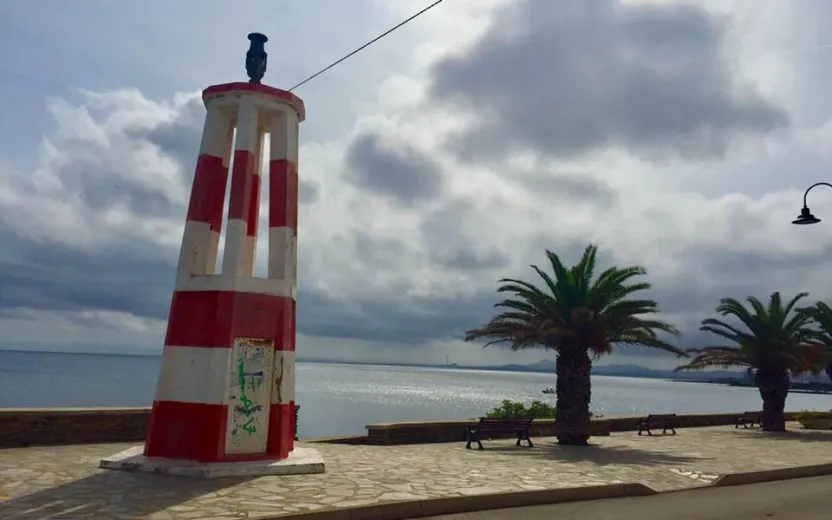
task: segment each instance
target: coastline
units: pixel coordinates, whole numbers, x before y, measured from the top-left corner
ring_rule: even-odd
[[[790,393],[821,394],[832,394],[832,383],[812,382],[799,382],[792,381],[789,390]],[[736,387],[740,387],[757,388],[754,383],[745,378],[723,379],[704,381],[700,380],[674,380],[680,382],[705,383]]]
[[[711,371],[679,373],[669,369],[655,369],[633,364],[612,364],[592,367],[592,375],[598,376],[660,380],[684,383],[706,383],[727,386],[754,388],[753,382],[749,381],[745,373],[732,371]],[[555,374],[555,361],[544,360],[528,364],[486,365],[461,365],[454,363],[441,364],[435,363],[420,363],[340,360],[298,357],[297,362],[307,364],[326,364],[352,366],[372,366],[398,368],[412,368],[438,370],[453,370],[491,372],[502,372],[544,374]],[[77,356],[161,358],[161,353],[131,353],[59,352],[38,350],[0,349],[0,354],[6,353],[39,354]],[[811,381],[792,381],[790,392],[805,394],[832,395],[832,384],[820,376]]]

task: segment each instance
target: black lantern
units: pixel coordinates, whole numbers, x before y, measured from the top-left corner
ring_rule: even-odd
[[[813,224],[821,222],[821,220],[813,215],[808,207],[803,207],[800,214],[792,223],[796,225],[804,225]]]
[[[804,193],[804,203],[800,214],[792,223],[796,225],[806,225],[819,223],[821,220],[812,214],[807,204],[807,196],[810,190],[819,185],[824,185],[828,187],[832,187],[832,184],[825,182],[819,182],[810,186]]]
[[[249,82],[259,84],[266,71],[267,65],[267,54],[263,45],[269,40],[266,36],[260,33],[251,33],[247,36],[250,41],[250,47],[246,54],[246,70],[249,78]]]

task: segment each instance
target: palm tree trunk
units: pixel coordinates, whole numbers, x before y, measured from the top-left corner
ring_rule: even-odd
[[[557,399],[556,418],[556,436],[560,445],[586,446],[588,444],[590,421],[589,407],[591,398],[591,362],[587,350],[583,348],[565,348],[557,355],[556,366],[556,395]]]
[[[785,422],[784,411],[786,398],[788,394],[790,383],[788,372],[784,370],[776,369],[772,370],[758,370],[755,375],[755,381],[763,402],[763,407],[761,421],[761,427],[762,431],[779,432],[785,431]]]

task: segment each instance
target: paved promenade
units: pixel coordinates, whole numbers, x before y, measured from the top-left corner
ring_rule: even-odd
[[[830,504],[829,491],[832,487],[832,475],[734,487],[707,488],[660,495],[579,502],[466,513],[425,518],[429,520],[573,520],[599,519],[620,520],[760,520],[768,518],[810,520],[830,520]]]
[[[320,450],[328,467],[324,475],[205,480],[97,469],[98,460],[131,446],[122,444],[73,446],[0,450],[0,518],[7,520],[30,520],[46,518],[111,519],[221,519],[254,518],[384,502],[512,491],[588,486],[607,483],[643,483],[658,491],[698,487],[710,483],[720,474],[819,464],[832,461],[832,432],[801,430],[799,424],[790,424],[791,432],[770,437],[755,430],[736,430],[729,426],[680,430],[677,436],[638,437],[633,431],[593,439],[595,446],[587,448],[561,448],[551,439],[535,439],[536,448],[516,448],[513,441],[485,441],[485,451],[465,450],[462,443],[387,447],[309,444]]]

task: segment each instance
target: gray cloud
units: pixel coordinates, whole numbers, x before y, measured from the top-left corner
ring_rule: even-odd
[[[318,201],[320,197],[320,193],[321,189],[319,184],[301,179],[299,181],[299,191],[298,198],[300,204],[312,204]]]
[[[188,183],[193,173],[193,167],[187,170],[183,166],[187,155],[191,163],[195,163],[201,128],[196,129],[189,115],[192,110],[187,108],[182,111],[185,116],[149,128],[143,123],[110,132],[103,140],[99,134],[82,131],[76,134],[65,130],[49,144],[57,151],[71,150],[71,153],[54,153],[44,167],[60,185],[65,195],[71,194],[79,199],[89,209],[95,212],[122,205],[131,213],[138,216],[167,217],[179,214],[182,209],[181,193],[176,182],[170,182],[169,176],[178,176],[183,183],[188,170]],[[22,188],[34,193],[34,187],[21,183]],[[163,152],[157,156],[155,148]]]
[[[560,202],[581,203],[599,206],[609,207],[618,202],[618,194],[609,186],[598,180],[578,174],[565,173],[555,173],[542,170],[525,175],[515,176],[516,180],[523,185],[530,191],[545,197],[556,199]]]
[[[174,251],[166,256],[159,256],[157,251],[144,253],[141,247],[132,247],[128,244],[91,256],[56,243],[30,240],[16,235],[7,229],[0,228],[0,240],[8,254],[0,256],[0,308],[9,312],[21,308],[52,311],[108,310],[129,313],[139,316],[160,319],[166,319],[175,269]]]
[[[476,218],[477,211],[468,201],[452,199],[437,209],[425,214],[420,223],[421,238],[430,260],[440,267],[465,271],[496,269],[506,267],[509,263],[510,258],[504,251],[478,243],[470,234],[470,226],[485,225]]]
[[[748,88],[739,89],[721,52],[726,26],[696,6],[653,3],[633,5],[611,0],[525,0],[513,4],[474,46],[463,54],[445,59],[434,67],[432,98],[464,107],[476,115],[474,124],[452,139],[452,146],[463,158],[484,160],[502,156],[514,149],[530,149],[557,157],[572,157],[610,146],[622,146],[655,159],[671,154],[686,157],[714,157],[723,154],[735,134],[764,132],[787,124],[787,114]]]
[[[136,128],[129,131],[130,137],[137,139],[145,139],[157,147],[164,154],[174,159],[182,166],[181,171],[185,176],[193,172],[200,147],[205,114],[204,102],[198,97],[193,97],[179,109],[176,118],[150,128]]]
[[[353,248],[353,252],[360,260],[362,264],[369,265],[379,268],[390,268],[395,269],[401,262],[401,258],[409,253],[406,242],[393,238],[384,238],[376,237],[362,230],[352,230],[351,235]]]
[[[62,165],[62,170],[79,172],[79,175],[64,178],[63,181],[68,189],[75,191],[92,210],[100,210],[121,203],[126,204],[131,213],[141,216],[173,216],[182,206],[171,199],[172,194],[165,191],[165,186],[148,184],[145,179],[133,178],[116,174],[120,169],[129,168],[129,165],[112,163],[108,161],[102,161],[100,157],[92,155],[78,155],[71,158]]]
[[[504,252],[494,249],[490,249],[484,252],[478,252],[469,246],[463,246],[458,244],[445,250],[435,251],[431,251],[431,260],[440,267],[465,271],[469,271],[483,269],[494,269],[504,267],[508,264],[508,257]]]
[[[349,146],[346,156],[346,164],[348,171],[347,180],[355,185],[409,205],[418,202],[434,198],[441,194],[444,185],[442,172],[438,165],[428,156],[414,149],[404,146],[395,148],[384,142],[378,134],[363,134],[355,139]]]
[[[478,324],[489,312],[495,300],[490,292],[470,297],[403,297],[401,293],[375,294],[358,294],[346,301],[336,299],[320,290],[308,289],[298,294],[298,332],[325,337],[356,339],[395,343],[420,344],[437,339],[462,338],[467,329]]]
[[[697,245],[683,248],[679,255],[686,267],[686,281],[676,278],[667,280],[655,279],[655,298],[662,303],[663,311],[673,313],[712,311],[722,297],[731,297],[743,300],[750,295],[765,300],[773,291],[780,291],[783,296],[789,298],[798,293],[805,291],[810,293],[810,299],[827,299],[832,297],[832,290],[816,283],[818,274],[825,271],[832,253],[832,244],[815,251],[767,252],[742,251],[710,246]]]

